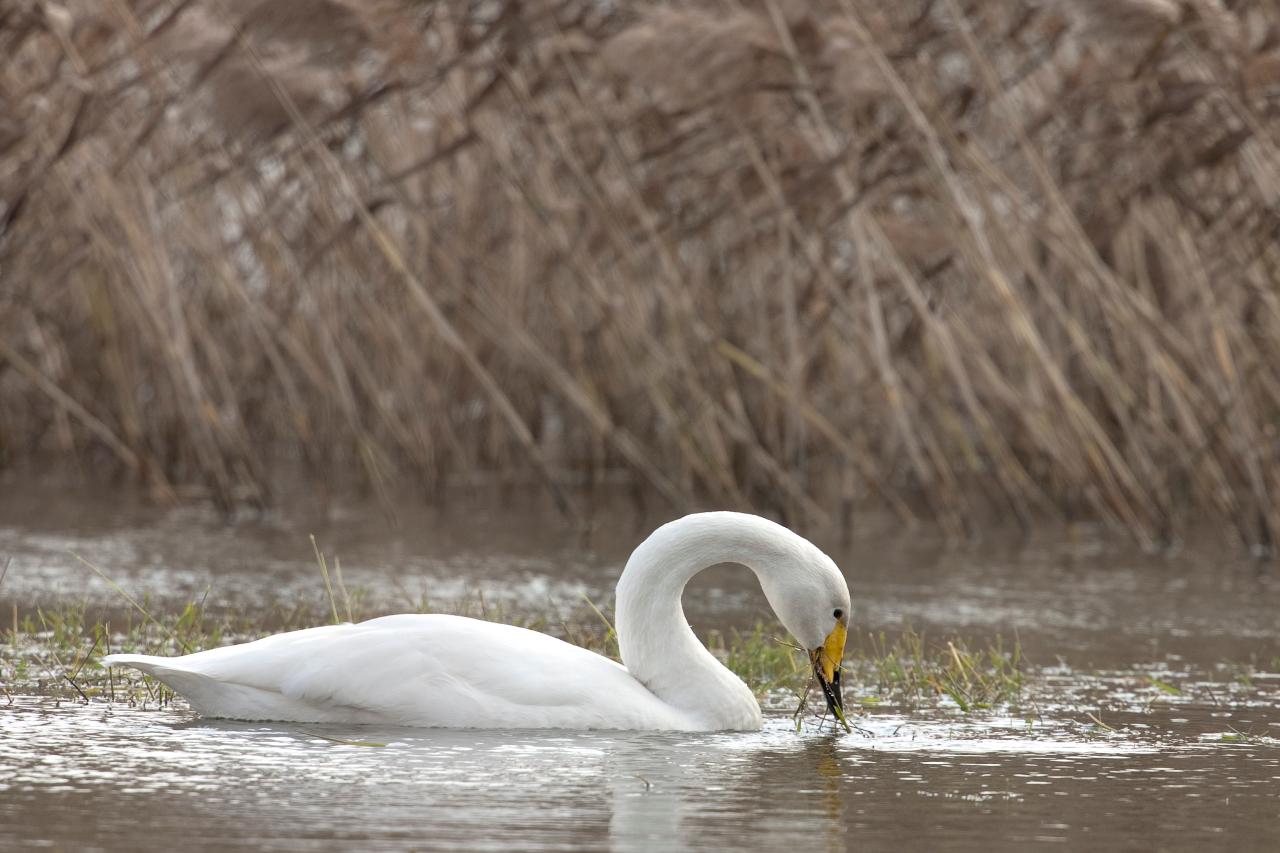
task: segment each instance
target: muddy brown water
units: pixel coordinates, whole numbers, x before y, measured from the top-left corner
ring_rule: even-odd
[[[1175,554],[1146,555],[1086,531],[959,548],[883,523],[866,527],[849,547],[822,542],[851,580],[857,626],[864,632],[914,627],[934,637],[1017,638],[1031,666],[1035,713],[874,707],[850,734],[795,728],[787,713],[770,714],[762,733],[716,734],[419,730],[202,721],[179,706],[154,711],[40,695],[0,696],[0,849],[721,850],[1278,850],[1280,835],[1280,582],[1266,565],[1201,543]],[[101,565],[121,587],[163,611],[202,596],[211,612],[265,613],[285,605],[325,606],[307,533],[341,558],[346,584],[362,591],[367,614],[484,598],[493,609],[548,615],[578,610],[584,594],[605,603],[627,554],[659,518],[638,522],[621,509],[584,536],[539,508],[477,501],[445,511],[405,510],[391,529],[377,508],[354,504],[291,517],[244,518],[231,525],[199,506],[158,510],[139,501],[9,487],[0,498],[0,559],[13,558],[0,590],[0,614],[78,600],[109,613],[120,607],[119,594],[71,555]],[[697,579],[685,598],[695,629],[749,627],[769,611],[748,572],[722,566]]]

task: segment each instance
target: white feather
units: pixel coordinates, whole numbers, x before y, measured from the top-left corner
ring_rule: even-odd
[[[633,555],[619,584],[618,627],[625,666],[534,630],[448,615],[394,615],[364,622],[313,628],[173,658],[124,654],[106,656],[104,664],[130,666],[155,677],[185,697],[204,716],[237,719],[483,728],[650,729],[686,730],[757,729],[761,726],[760,708],[750,691],[697,641],[684,619],[679,597],[690,576],[717,562],[741,562],[754,570],[784,623],[811,648],[821,643],[821,614],[829,620],[832,606],[848,608],[848,589],[834,564],[807,540],[767,520],[733,513],[709,513],[687,517],[659,528]]]

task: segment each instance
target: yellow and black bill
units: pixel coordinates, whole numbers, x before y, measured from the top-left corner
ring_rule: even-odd
[[[843,702],[840,677],[841,663],[843,657],[847,634],[843,621],[838,621],[821,646],[809,652],[815,677],[821,688],[829,711],[844,724]]]

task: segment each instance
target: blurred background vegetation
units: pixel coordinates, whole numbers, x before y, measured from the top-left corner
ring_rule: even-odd
[[[460,483],[539,483],[580,514],[595,487],[619,483],[676,509],[697,505],[755,508],[802,526],[841,521],[866,506],[963,535],[984,525],[1091,519],[1158,545],[1206,522],[1266,550],[1280,521],[1280,285],[1280,20],[1273,0],[1056,0],[614,3],[607,0],[65,0],[8,0],[0,9],[0,466],[25,471],[66,463],[110,482],[141,481],[161,499],[199,493],[226,507],[268,503],[284,477],[389,496],[406,485],[435,500]]]

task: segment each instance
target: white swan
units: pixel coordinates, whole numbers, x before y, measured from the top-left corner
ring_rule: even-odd
[[[849,588],[833,561],[806,539],[766,519],[740,513],[716,512],[690,515],[660,527],[633,552],[617,585],[616,625],[623,664],[532,630],[456,616],[408,614],[289,632],[246,643],[175,657],[120,654],[104,657],[104,664],[130,666],[152,675],[183,696],[204,716],[236,719],[447,727],[687,730],[758,730],[762,725],[761,710],[749,688],[698,641],[685,619],[680,599],[688,580],[705,568],[728,561],[752,568],[781,622],[807,650],[830,710],[842,714],[839,674],[850,610]]]

